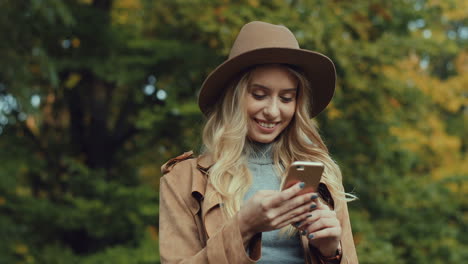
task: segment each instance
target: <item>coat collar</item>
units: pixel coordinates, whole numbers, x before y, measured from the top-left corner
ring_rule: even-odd
[[[222,200],[220,195],[209,182],[208,177],[208,173],[210,168],[214,163],[212,156],[205,154],[197,158],[196,172],[193,173],[197,175],[192,182],[192,196],[199,200],[201,203],[201,212],[202,220],[205,224],[206,232],[209,238],[215,233],[223,223],[224,215],[220,208],[222,205]]]
[[[193,175],[198,177],[193,177],[192,182],[192,189],[191,191],[193,196],[199,200],[203,200],[206,195],[208,185],[212,186],[208,182],[208,172],[210,168],[214,163],[212,158],[208,155],[204,154],[196,159],[196,167],[194,168]]]
[[[204,155],[199,156],[197,160],[197,167],[201,168],[202,169],[207,170],[214,164],[214,160],[211,155],[207,154],[202,154]]]

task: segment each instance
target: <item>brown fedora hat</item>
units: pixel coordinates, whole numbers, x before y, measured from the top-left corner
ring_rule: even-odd
[[[268,64],[272,63],[293,65],[301,69],[310,83],[312,91],[311,113],[311,117],[315,116],[325,109],[331,100],[333,96],[335,88],[336,74],[334,64],[329,58],[322,54],[300,48],[298,43],[292,32],[286,27],[258,21],[254,21],[243,26],[238,35],[232,47],[228,59],[211,72],[202,85],[199,95],[198,103],[202,112],[207,115],[212,111],[215,104],[219,102],[220,97],[223,93],[229,81],[244,70],[255,65]]]

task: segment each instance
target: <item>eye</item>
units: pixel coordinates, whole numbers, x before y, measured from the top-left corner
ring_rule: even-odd
[[[282,102],[287,103],[294,101],[296,97],[296,93],[294,92],[288,92],[286,93],[280,94],[280,98]]]
[[[264,99],[266,96],[265,94],[253,93],[252,94],[252,95],[255,99],[260,100]]]
[[[286,97],[282,96],[280,97],[283,102],[288,103],[293,101],[294,99],[294,97]]]

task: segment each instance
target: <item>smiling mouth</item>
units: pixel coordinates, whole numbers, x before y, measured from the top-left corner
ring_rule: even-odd
[[[270,129],[275,127],[279,122],[266,122],[258,120],[255,120],[260,126],[266,128]]]

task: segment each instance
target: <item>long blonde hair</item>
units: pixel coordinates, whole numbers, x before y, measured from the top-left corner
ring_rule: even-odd
[[[228,86],[222,98],[210,114],[204,128],[203,134],[204,152],[212,156],[216,162],[209,170],[209,182],[220,195],[224,203],[223,210],[231,218],[241,207],[244,196],[251,184],[251,175],[247,167],[247,126],[248,118],[246,110],[245,99],[251,75],[253,68],[243,74]],[[321,181],[326,185],[334,200],[352,200],[353,196],[347,195],[343,189],[341,172],[338,166],[331,158],[327,148],[320,136],[315,122],[309,116],[311,97],[309,81],[298,70],[286,65],[280,65],[287,68],[298,80],[298,88],[296,110],[293,118],[288,126],[273,143],[272,150],[275,167],[284,181],[284,168],[288,168],[291,163],[298,160],[319,161],[326,165]],[[336,206],[334,210],[341,210]]]

